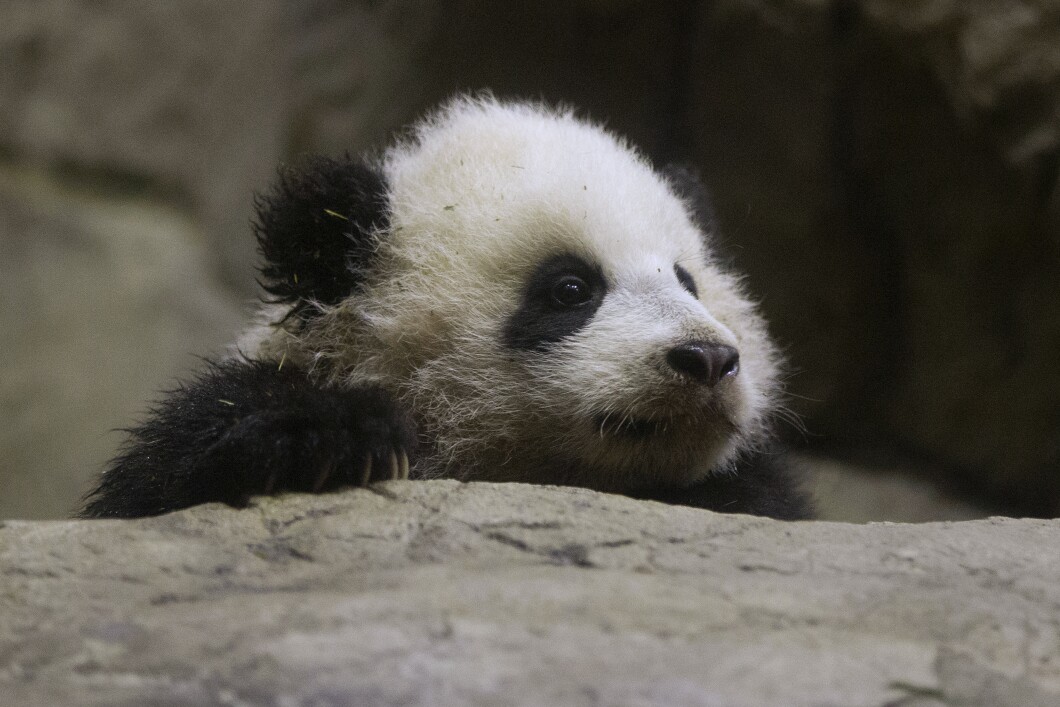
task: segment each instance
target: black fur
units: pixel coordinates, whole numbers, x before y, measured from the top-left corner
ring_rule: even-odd
[[[504,343],[510,348],[519,350],[546,351],[553,344],[575,333],[590,321],[602,302],[607,290],[606,283],[600,268],[572,255],[559,255],[542,262],[530,277],[523,294],[519,309],[512,314],[504,328]],[[576,307],[565,307],[554,301],[552,294],[553,286],[567,276],[575,276],[585,282],[591,288],[591,299]]]
[[[700,483],[684,489],[662,488],[630,494],[636,497],[677,505],[691,506],[726,513],[741,513],[771,517],[781,520],[794,520],[811,519],[814,515],[813,506],[808,495],[800,486],[797,473],[779,450],[772,449],[757,453],[739,462],[733,473],[710,477]]]
[[[384,390],[370,386],[344,391],[314,385],[303,371],[289,365],[279,368],[275,362],[237,360],[213,364],[195,381],[170,392],[144,423],[133,429],[123,454],[114,460],[87,501],[81,517],[133,517],[154,515],[211,501],[241,506],[254,494],[287,491],[322,491],[359,483],[367,458],[372,457],[373,480],[388,472],[391,451],[415,457],[416,438],[411,421]]]
[[[357,290],[372,267],[371,260],[376,249],[373,234],[388,227],[387,187],[382,173],[347,156],[340,159],[313,156],[297,167],[281,167],[275,186],[256,200],[257,217],[254,227],[260,251],[265,259],[262,287],[279,302],[293,305],[292,315],[303,319],[313,314],[313,303],[335,304]]]
[[[679,282],[685,290],[689,292],[692,296],[698,298],[698,289],[693,277],[685,268],[678,264],[675,264],[674,269],[675,274]]]
[[[701,179],[697,169],[689,165],[679,164],[669,164],[661,170],[662,175],[666,178],[675,194],[685,203],[693,221],[705,235],[709,235],[717,231],[717,218],[711,195]]]

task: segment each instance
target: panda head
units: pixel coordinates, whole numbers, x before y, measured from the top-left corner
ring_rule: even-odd
[[[463,97],[426,119],[371,167],[351,160],[323,160],[283,175],[277,188],[262,200],[257,234],[267,260],[265,286],[278,300],[265,315],[274,323],[244,340],[243,349],[264,356],[294,358],[327,384],[353,386],[369,381],[383,384],[404,402],[419,424],[424,445],[413,475],[576,484],[610,491],[690,484],[725,466],[763,435],[776,388],[776,357],[762,322],[735,277],[718,265],[709,248],[710,234],[676,184],[615,136],[570,114],[527,104]]]

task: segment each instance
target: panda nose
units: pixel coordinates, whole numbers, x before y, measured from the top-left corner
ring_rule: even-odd
[[[713,387],[725,378],[737,375],[739,368],[739,353],[735,348],[725,345],[714,344],[698,341],[690,341],[677,346],[667,352],[666,359],[669,366],[678,373],[699,383]]]

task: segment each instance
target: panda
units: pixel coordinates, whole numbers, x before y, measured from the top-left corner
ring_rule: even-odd
[[[382,154],[366,159],[316,157],[280,170],[276,183],[257,199],[254,228],[263,261],[261,285],[267,294],[257,319],[230,354],[166,395],[131,436],[86,499],[83,518],[150,516],[211,501],[243,506],[254,495],[331,490],[383,480],[448,478],[577,486],[662,502],[790,519],[810,517],[810,505],[773,438],[780,405],[777,350],[740,281],[711,249],[715,233],[705,192],[688,169],[657,170],[626,141],[567,110],[479,95],[454,98],[410,129]]]

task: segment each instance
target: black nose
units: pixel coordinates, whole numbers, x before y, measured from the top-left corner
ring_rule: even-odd
[[[726,377],[735,376],[739,369],[739,352],[731,346],[713,344],[697,341],[692,341],[674,347],[666,355],[667,362],[675,371],[700,383],[713,387]]]

